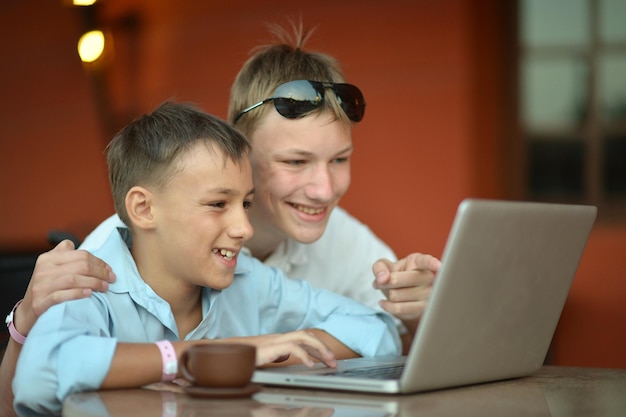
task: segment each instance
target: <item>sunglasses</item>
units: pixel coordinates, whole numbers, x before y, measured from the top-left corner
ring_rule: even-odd
[[[343,110],[351,121],[358,122],[362,120],[365,108],[365,102],[361,91],[354,85],[343,83],[322,82],[306,80],[295,80],[279,85],[275,90],[272,96],[242,110],[235,118],[233,124],[236,124],[239,119],[245,114],[254,109],[272,101],[277,112],[284,117],[291,119],[299,118],[318,108],[323,102],[326,89],[331,89],[337,98]]]

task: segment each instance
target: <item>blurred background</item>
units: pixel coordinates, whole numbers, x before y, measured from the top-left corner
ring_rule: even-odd
[[[317,27],[306,48],[328,53],[338,59],[348,80],[361,88],[368,104],[365,119],[354,128],[353,182],[341,204],[391,245],[400,257],[416,250],[440,256],[458,203],[468,197],[597,204],[599,215],[574,282],[551,348],[549,363],[579,366],[626,367],[626,163],[626,2],[619,0],[330,0],[305,1],[293,0],[101,0],[92,5],[77,6],[68,0],[3,0],[0,4],[0,93],[0,288],[3,308],[7,313],[26,287],[36,255],[67,234],[79,241],[113,211],[103,149],[118,129],[168,98],[192,102],[225,119],[230,86],[238,70],[255,46],[272,41],[266,25],[300,18],[307,27]],[[89,31],[101,31],[92,42],[102,47],[99,55],[79,57],[79,39]]]

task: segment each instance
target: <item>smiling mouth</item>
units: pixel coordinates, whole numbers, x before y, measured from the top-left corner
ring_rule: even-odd
[[[225,249],[214,249],[211,251],[215,254],[220,254],[223,258],[227,260],[231,260],[236,257],[237,253],[233,251]]]
[[[325,208],[313,208],[296,204],[290,203],[290,205],[300,212],[311,215],[315,215],[323,213],[325,210]]]

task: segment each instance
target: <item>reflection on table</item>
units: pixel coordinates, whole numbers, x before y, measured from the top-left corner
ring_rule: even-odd
[[[74,394],[65,401],[63,412],[63,417],[200,417],[219,416],[242,417],[322,417],[459,416],[626,416],[626,370],[558,367],[545,367],[534,376],[506,381],[407,395],[379,395],[269,387],[265,387],[250,398],[238,399],[216,399],[194,398],[175,390],[163,390],[145,389],[100,391]]]

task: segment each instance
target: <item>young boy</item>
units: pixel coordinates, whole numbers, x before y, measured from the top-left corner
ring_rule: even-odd
[[[104,223],[100,226],[111,231],[97,234],[87,249],[111,266],[117,277],[107,292],[53,306],[40,317],[31,331],[20,355],[13,385],[16,412],[21,416],[60,414],[63,399],[72,392],[111,388],[138,387],[158,381],[170,381],[178,377],[177,360],[186,347],[199,343],[220,343],[216,339],[254,344],[258,347],[257,366],[292,356],[287,362],[301,361],[310,366],[315,359],[334,367],[336,358],[399,354],[400,342],[394,324],[387,316],[329,291],[312,289],[305,281],[285,279],[281,272],[239,252],[253,232],[247,213],[254,193],[247,140],[226,123],[188,105],[165,103],[150,114],[137,119],[115,136],[108,149],[109,175],[116,212],[128,228],[115,229]]]

